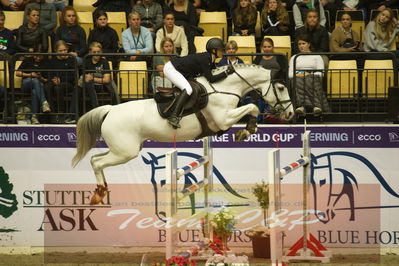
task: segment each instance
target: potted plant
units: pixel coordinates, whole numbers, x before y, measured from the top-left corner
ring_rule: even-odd
[[[253,253],[254,257],[263,258],[270,258],[270,234],[269,225],[267,224],[269,203],[269,186],[262,180],[262,184],[256,184],[253,188],[253,192],[263,212],[264,225],[260,225],[250,229],[245,232],[250,237],[252,241]]]
[[[223,207],[220,211],[213,215],[213,217],[211,221],[211,224],[213,228],[213,232],[216,236],[218,238],[222,241],[224,249],[224,255],[228,249],[227,244],[228,238],[230,237],[234,230],[234,226],[236,222],[234,214],[228,209]]]

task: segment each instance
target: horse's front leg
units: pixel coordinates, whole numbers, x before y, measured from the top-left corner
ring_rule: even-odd
[[[231,110],[227,113],[226,124],[227,124],[227,128],[229,128],[239,121],[242,117],[248,114],[251,115],[248,122],[247,123],[246,129],[240,130],[236,132],[235,137],[235,141],[241,141],[247,138],[252,134],[256,133],[257,129],[256,121],[259,114],[259,110],[257,106],[253,104],[248,104]]]

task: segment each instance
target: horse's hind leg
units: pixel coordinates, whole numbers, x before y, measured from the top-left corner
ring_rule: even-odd
[[[130,147],[131,149],[118,150],[118,152],[113,152],[111,149],[110,151],[92,156],[91,160],[91,164],[95,174],[97,180],[98,186],[91,200],[91,205],[100,203],[107,194],[108,193],[107,186],[103,169],[107,167],[121,164],[125,163],[134,158],[137,157],[141,147],[139,144],[137,148]]]

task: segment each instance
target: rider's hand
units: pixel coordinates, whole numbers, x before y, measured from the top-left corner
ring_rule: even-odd
[[[226,74],[229,75],[234,73],[235,71],[234,67],[232,67],[234,66],[230,64],[230,66],[229,64],[226,70]]]

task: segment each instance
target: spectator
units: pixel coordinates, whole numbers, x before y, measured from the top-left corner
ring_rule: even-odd
[[[306,108],[311,107],[315,116],[319,116],[324,111],[328,111],[329,107],[325,96],[323,92],[322,77],[324,69],[324,65],[322,57],[319,55],[294,55],[289,62],[289,77],[295,89],[296,99],[296,107],[295,113],[300,116],[306,115]],[[301,34],[297,38],[297,43],[298,48],[301,53],[310,53],[313,51],[310,36]]]
[[[140,14],[141,18],[141,26],[145,27],[150,31],[153,38],[155,38],[155,34],[158,29],[162,27],[162,21],[163,13],[161,5],[157,3],[152,0],[143,0],[142,2],[134,5],[132,11],[134,11]]]
[[[16,45],[14,40],[14,36],[12,31],[4,27],[5,21],[5,16],[4,12],[0,9],[0,53],[7,56],[9,55],[13,55],[15,53],[16,49]]]
[[[305,21],[305,25],[297,29],[294,36],[298,36],[304,34],[308,35],[310,38],[312,46],[312,51],[317,52],[329,52],[329,38],[327,30],[322,26],[320,25],[319,20],[319,15],[316,9],[309,9]],[[296,54],[298,51],[298,47],[293,48]],[[298,39],[296,39],[295,43],[298,43]]]
[[[228,10],[228,6],[225,2],[227,1],[221,0],[201,0],[199,1],[194,1],[194,5],[196,9],[198,14],[200,15],[200,13],[205,11],[208,12],[227,12]],[[196,4],[195,2],[200,2]]]
[[[58,55],[51,58],[49,64],[54,71],[49,73],[49,82],[45,86],[46,95],[49,100],[51,108],[59,114],[56,118],[56,123],[64,122],[63,114],[66,112],[66,103],[64,97],[71,93],[72,95],[70,112],[76,113],[76,104],[77,90],[75,85],[76,81],[75,72],[76,66],[75,59],[69,52],[69,47],[65,41],[60,40],[55,43],[55,53],[66,55]],[[67,123],[76,123],[70,114],[65,121]]]
[[[29,0],[1,0],[1,4],[2,4],[4,10],[11,11],[22,11],[24,10],[27,3],[29,3]]]
[[[41,71],[48,68],[46,60],[40,55],[32,55],[30,56],[25,56],[23,60],[16,73],[17,77],[22,77],[22,85],[21,89],[27,92],[31,92],[31,107],[33,115],[31,117],[31,124],[38,124],[40,123],[37,116],[41,108],[44,113],[47,113],[51,111],[50,106],[45,96],[43,85],[47,80],[45,73]],[[31,52],[41,52],[40,45]]]
[[[278,35],[289,35],[289,16],[287,11],[282,5],[281,0],[266,0],[264,7],[261,14],[262,36],[271,35],[273,36]]]
[[[135,12],[131,12],[128,17],[130,27],[122,32],[122,42],[124,50],[127,53],[134,54],[138,54],[136,55],[130,56],[130,60],[139,61],[146,61],[149,59],[143,54],[147,54],[152,52],[153,44],[153,40],[149,30],[141,25],[141,21],[139,13]]]
[[[291,11],[293,8],[294,3],[295,5],[296,0],[282,0],[281,3],[282,1],[282,5],[287,11]]]
[[[361,47],[359,34],[351,28],[352,23],[351,22],[351,15],[347,12],[343,12],[341,18],[341,26],[335,29],[332,33],[330,39],[330,52],[354,52],[359,51]]]
[[[257,11],[255,6],[251,4],[251,0],[237,0],[238,2],[237,6],[234,11],[233,16],[233,23],[234,29],[232,35],[235,36],[239,35],[242,36],[246,36],[255,35],[255,29],[257,18]]]
[[[260,55],[255,57],[253,63],[257,65],[261,65],[263,68],[271,70],[271,75],[272,79],[277,79],[286,80],[287,74],[287,65],[285,57],[282,56],[272,55],[274,53],[274,41],[270,38],[264,38],[261,43],[260,48],[261,52],[266,55]]]
[[[127,17],[131,10],[131,1],[129,0],[97,0],[92,6],[96,7],[96,11],[101,10],[103,10],[107,12],[125,12]],[[84,0],[80,0],[78,1],[82,1]]]
[[[174,57],[175,51],[174,43],[172,39],[168,37],[165,37],[161,40],[160,45],[160,53],[163,54],[172,54],[169,56],[154,56],[153,63],[154,69],[157,70],[153,73],[152,80],[152,88],[156,90],[157,88],[162,87],[172,88],[173,84],[164,76],[163,69],[165,64],[170,61],[170,59]]]
[[[64,40],[69,47],[70,51],[69,50],[70,54],[77,57],[77,61],[80,66],[83,62],[83,56],[87,53],[86,34],[83,28],[79,24],[79,20],[76,13],[75,9],[71,6],[66,6],[63,10],[61,14],[60,25],[56,31],[56,41],[60,40]]]
[[[217,65],[218,67],[227,65],[240,64],[244,64],[243,60],[238,57],[234,55],[237,51],[238,49],[238,45],[236,41],[232,40],[226,43],[226,53],[231,55],[225,56],[224,55]]]
[[[179,26],[183,26],[188,41],[189,49],[189,53],[195,53],[196,50],[194,44],[194,37],[197,36],[202,35],[203,30],[197,27],[198,21],[198,17],[194,6],[187,0],[172,0],[169,6],[165,8],[164,13],[173,13],[175,20],[175,24]]]
[[[94,55],[90,57],[87,57],[84,63],[84,81],[83,83],[87,94],[88,94],[91,105],[91,108],[95,108],[99,106],[97,98],[97,92],[105,91],[110,93],[111,99],[113,104],[117,103],[116,99],[115,92],[112,86],[111,73],[108,60],[103,57]],[[92,42],[89,47],[89,53],[94,54],[103,53],[101,44],[97,42]]]
[[[367,7],[368,11],[370,11],[374,9],[379,9],[377,10],[382,11],[387,8],[396,9],[397,9],[399,5],[399,1],[397,0],[368,0],[367,3]]]
[[[364,41],[364,50],[367,52],[371,52],[375,51],[379,52],[388,51],[392,50],[396,37],[399,33],[399,23],[394,16],[392,9],[386,8],[378,14],[374,20],[369,22],[365,30]],[[396,51],[398,57],[398,51]]]
[[[108,17],[106,12],[102,10],[99,10],[94,13],[94,17],[95,25],[94,29],[90,31],[88,39],[88,43],[99,42],[102,47],[102,51],[105,53],[117,53],[119,49],[120,45],[119,38],[117,32],[112,28],[108,24]],[[113,67],[117,68],[117,57],[108,58],[113,62]]]
[[[53,4],[47,3],[43,0],[37,0],[35,1],[30,3],[26,5],[24,16],[24,23],[28,22],[27,21],[27,11],[30,7],[34,7],[38,9],[40,14],[40,19],[39,23],[41,27],[41,28],[45,30],[47,35],[51,37],[52,43],[54,39],[54,29],[56,28],[57,24],[57,17],[56,10]]]
[[[58,11],[62,11],[64,7],[68,5],[68,0],[46,0],[46,3],[50,3],[50,4],[54,5],[54,6],[57,12]]]
[[[155,47],[158,53],[161,49],[161,42],[165,37],[169,37],[173,42],[176,53],[181,56],[184,56],[188,54],[188,42],[183,28],[179,26],[176,26],[174,22],[175,22],[173,13],[166,13],[163,20],[165,25],[157,31]]]
[[[47,35],[44,29],[40,26],[39,22],[40,18],[40,14],[39,10],[35,7],[28,8],[26,13],[27,17],[27,22],[20,26],[17,33],[16,42],[18,51],[23,52],[33,52],[34,48],[40,46],[42,51],[48,51],[48,44]]]
[[[324,9],[322,4],[321,6],[319,0],[298,0],[293,6],[293,12],[295,23],[295,29],[297,29],[303,27],[307,18],[307,15],[310,10],[314,10],[318,13],[319,23],[321,25],[326,28],[326,19]]]

